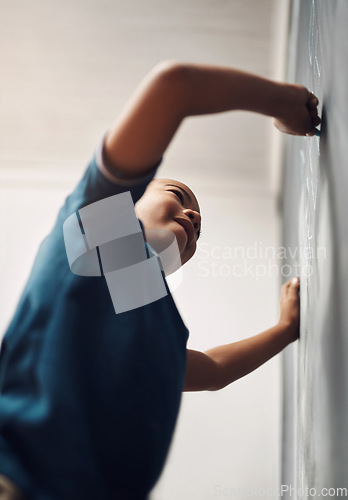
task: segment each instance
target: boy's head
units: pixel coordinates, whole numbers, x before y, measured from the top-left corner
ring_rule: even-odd
[[[144,225],[145,231],[151,229],[158,229],[169,231],[175,235],[177,242],[181,258],[181,263],[184,264],[192,257],[196,250],[196,243],[200,232],[201,220],[199,204],[195,196],[188,186],[178,181],[160,178],[150,182],[144,194],[135,205],[136,216],[141,220]]]

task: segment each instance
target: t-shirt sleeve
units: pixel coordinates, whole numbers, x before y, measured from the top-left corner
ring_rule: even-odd
[[[105,134],[97,147],[82,177],[70,195],[66,198],[64,206],[61,211],[67,216],[85,206],[105,198],[124,192],[130,191],[134,204],[139,200],[145,191],[147,186],[154,177],[158,168],[162,161],[162,158],[143,176],[136,178],[128,178],[122,173],[110,168],[106,163],[103,154]]]

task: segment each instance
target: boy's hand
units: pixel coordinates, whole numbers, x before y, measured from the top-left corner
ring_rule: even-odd
[[[311,136],[315,135],[315,127],[322,123],[318,115],[317,107],[319,102],[316,96],[310,92],[304,87],[299,85],[282,84],[283,96],[282,101],[277,103],[277,109],[274,121],[274,125],[282,132],[293,135],[304,135]]]
[[[279,324],[285,328],[289,336],[289,342],[295,341],[299,336],[300,301],[299,298],[299,278],[294,278],[282,286],[280,301],[280,313]]]

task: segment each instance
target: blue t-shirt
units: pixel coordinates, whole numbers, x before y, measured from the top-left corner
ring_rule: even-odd
[[[152,489],[162,470],[171,440],[179,408],[185,373],[188,331],[182,320],[162,274],[168,294],[161,299],[139,308],[116,315],[104,277],[84,277],[73,274],[69,267],[63,237],[63,222],[73,213],[82,207],[104,198],[127,191],[131,192],[134,204],[142,195],[155,173],[158,164],[146,178],[136,185],[117,185],[105,177],[99,170],[94,156],[83,177],[60,210],[52,231],[42,242],[14,316],[4,337],[0,355],[0,472],[14,481],[31,500],[122,499],[122,493],[142,498]]]

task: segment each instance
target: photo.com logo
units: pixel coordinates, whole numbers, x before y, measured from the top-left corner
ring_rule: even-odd
[[[167,276],[179,270],[176,274],[176,286],[182,282],[181,258],[176,238],[173,232],[160,229],[146,230],[146,246],[143,232],[139,221],[136,216],[133,202],[130,192],[128,191],[98,201],[82,208],[68,217],[63,224],[63,230],[65,246],[70,269],[76,275],[90,277],[105,277],[116,314],[138,308],[158,300],[167,295],[167,291],[163,274]]]

